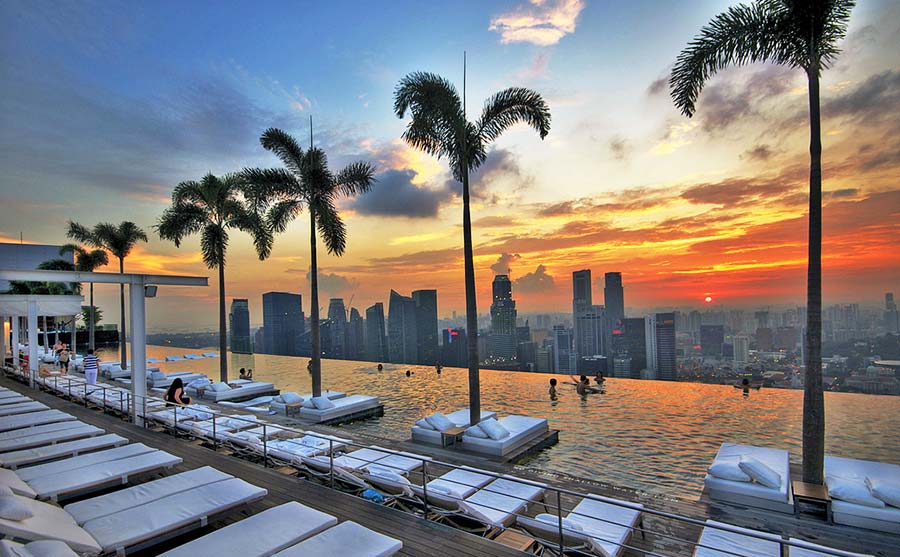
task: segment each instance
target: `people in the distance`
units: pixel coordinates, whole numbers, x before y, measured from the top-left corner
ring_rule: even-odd
[[[556,400],[557,396],[557,379],[552,377],[549,381],[550,386],[549,391],[549,395],[552,400]]]
[[[70,357],[70,352],[64,348],[58,353],[59,367],[60,371],[63,375],[67,374]]]
[[[94,353],[94,349],[88,349],[83,361],[84,371],[86,382],[89,385],[95,385],[97,380],[97,376],[99,369],[99,358]]]
[[[380,362],[377,366],[377,370],[380,371],[384,370],[383,369],[383,366]]]
[[[170,405],[174,404],[181,405],[187,405],[191,404],[191,398],[184,394],[184,386],[181,378],[175,378],[171,385],[169,387],[164,396],[164,400]]]
[[[245,368],[241,368],[239,374],[240,372],[239,378],[242,379],[248,380],[252,380],[253,375],[253,371],[252,369],[246,370]]]
[[[409,370],[406,370],[406,376],[409,377],[410,377],[412,373],[411,374],[411,370],[407,369]]]
[[[595,381],[597,385],[602,386],[605,380],[604,376],[602,371],[597,371],[596,375],[595,376]]]

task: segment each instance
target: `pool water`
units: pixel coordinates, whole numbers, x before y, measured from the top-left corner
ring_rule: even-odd
[[[802,390],[754,389],[748,395],[730,386],[607,378],[604,394],[578,395],[566,376],[483,370],[481,374],[482,408],[503,415],[514,413],[547,418],[551,428],[560,430],[559,443],[525,463],[527,467],[607,482],[650,492],[695,499],[702,489],[703,475],[721,443],[725,441],[789,449],[793,459],[800,459]],[[445,367],[439,376],[433,368],[388,363],[380,373],[374,363],[323,359],[323,385],[325,389],[378,396],[385,406],[385,416],[343,426],[346,430],[397,439],[408,439],[414,421],[436,411],[447,413],[467,407],[467,370]],[[900,463],[900,401],[898,397],[826,392],[826,446],[827,454]],[[306,368],[309,359],[283,356],[230,354],[229,377],[236,378],[240,367],[254,368],[254,379],[273,382],[281,391],[311,392],[311,380]],[[219,375],[219,358],[161,363],[163,371],[195,371],[207,373],[213,381]],[[202,351],[148,345],[148,356],[159,358]],[[558,401],[550,401],[548,391],[551,376],[560,380]]]

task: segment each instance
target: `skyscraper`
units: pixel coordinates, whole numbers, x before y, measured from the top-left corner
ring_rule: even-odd
[[[235,353],[242,353],[247,354],[252,353],[252,342],[250,332],[250,324],[248,300],[234,298],[232,302],[229,316],[230,328],[230,350]]]
[[[442,358],[442,362],[446,365],[456,367],[465,367],[467,360],[467,341],[466,330],[463,328],[449,328],[447,329],[442,329],[442,346],[441,350]]]
[[[887,332],[892,333],[900,332],[900,313],[894,299],[894,295],[892,291],[885,294],[885,301],[884,324]]]
[[[347,325],[346,338],[346,356],[348,359],[357,360],[364,358],[364,321],[357,308],[353,307],[350,310],[350,317]]]
[[[641,378],[641,373],[647,366],[647,351],[645,318],[626,318],[618,322],[612,331],[612,352],[616,358],[627,358],[628,364],[627,377],[638,379]]]
[[[654,380],[658,378],[658,355],[657,346],[656,323],[656,316],[649,315],[644,318],[645,322],[646,363],[645,373],[642,373],[642,379]]]
[[[700,330],[700,339],[701,349],[703,356],[714,357],[719,357],[723,355],[722,348],[724,341],[724,325],[701,325]]]
[[[417,359],[417,363],[424,365],[433,365],[440,359],[438,351],[438,323],[437,290],[432,289],[412,291],[412,298],[415,303],[416,311]]]
[[[675,329],[675,317],[673,313],[657,313],[655,317],[656,323],[657,378],[661,380],[677,380]]]
[[[295,356],[300,355],[300,339],[305,329],[304,317],[302,309],[302,298],[300,294],[294,294],[283,292],[271,292],[263,294],[263,312],[265,353],[271,354]]]
[[[552,331],[554,371],[558,373],[575,373],[576,369],[576,354],[573,348],[573,339],[572,330],[562,325],[554,325]]]
[[[418,355],[417,351],[416,306],[415,302],[411,297],[403,296],[391,289],[389,304],[388,327],[388,350],[390,361],[394,363],[416,363]]]
[[[328,319],[331,323],[328,333],[331,337],[323,342],[330,346],[330,351],[327,357],[338,359],[345,359],[347,356],[346,344],[347,330],[347,318],[346,309],[342,298],[331,298],[329,303],[328,314]]]
[[[512,297],[512,285],[508,275],[495,275],[492,285],[492,303],[490,307],[491,321],[491,333],[487,340],[488,349],[487,354],[490,358],[498,360],[510,360],[516,357],[517,336],[516,325],[517,313],[516,304]]]
[[[589,372],[581,365],[584,359],[602,355],[606,356],[608,352],[607,339],[609,329],[609,322],[604,306],[591,305],[573,316],[576,335],[574,339],[575,343],[575,350],[578,359],[577,371],[585,373]]]
[[[573,272],[573,314],[576,314],[592,305],[592,296],[591,271],[588,269]]]
[[[366,316],[365,323],[366,333],[365,337],[366,341],[366,358],[371,361],[380,362],[388,360],[384,312],[383,303],[378,302],[366,309]]]
[[[734,360],[735,364],[746,364],[749,360],[749,337],[739,335],[733,337]]]
[[[621,272],[606,272],[604,278],[605,282],[604,291],[604,302],[607,316],[611,324],[618,322],[625,318],[624,301],[624,293]]]

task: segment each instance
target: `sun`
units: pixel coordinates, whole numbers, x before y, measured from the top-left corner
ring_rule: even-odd
[[[704,302],[708,304],[711,303],[712,303],[713,299],[711,296],[707,296],[704,298]]]

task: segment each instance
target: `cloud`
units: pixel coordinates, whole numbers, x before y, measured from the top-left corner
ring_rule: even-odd
[[[767,144],[758,144],[747,150],[741,155],[742,160],[744,158],[757,161],[767,161],[775,154]]]
[[[705,87],[698,100],[697,111],[701,124],[701,129],[708,133],[719,132],[750,116],[761,117],[762,113],[759,108],[762,103],[770,102],[775,98],[791,91],[798,73],[795,69],[774,65],[765,65],[758,69],[748,69],[729,72],[728,77],[714,81]]]
[[[743,207],[750,205],[770,204],[801,201],[805,199],[801,185],[778,178],[767,181],[756,181],[749,179],[737,178],[714,183],[705,183],[689,187],[680,196],[691,203],[698,204],[711,204],[729,208]],[[800,193],[799,197],[793,196]]]
[[[544,265],[538,265],[534,272],[528,273],[513,281],[515,290],[524,293],[545,293],[556,288],[553,276],[549,275]]]
[[[822,114],[828,117],[848,117],[868,124],[887,119],[896,119],[896,107],[900,105],[900,71],[889,70],[884,72],[870,76],[856,87],[844,94],[825,100],[822,104]]]
[[[319,268],[317,279],[319,291],[331,297],[349,293],[358,288],[359,282],[355,279],[335,273],[329,273]],[[305,277],[309,283],[311,275],[308,271]]]
[[[496,274],[509,274],[511,264],[522,257],[518,254],[503,253],[493,265],[491,265],[491,270]]]
[[[377,176],[378,180],[370,191],[352,200],[348,206],[360,214],[388,217],[401,217],[419,219],[436,217],[442,205],[452,200],[453,192],[447,187],[435,189],[413,184],[417,174],[413,169],[398,170],[390,169]]]
[[[522,221],[510,216],[485,216],[473,221],[473,228],[501,228],[519,226],[523,224]]]
[[[668,92],[669,76],[667,73],[666,75],[662,76],[651,82],[647,89],[647,96],[653,96],[663,95]]]
[[[584,0],[530,0],[528,5],[521,5],[511,12],[499,15],[492,18],[489,30],[500,33],[502,43],[526,42],[541,46],[547,46],[555,44],[568,34],[574,33],[578,16],[584,7]]]
[[[842,189],[828,191],[823,191],[823,196],[827,198],[844,198],[855,197],[860,194],[860,190],[857,188],[846,188]]]
[[[529,82],[539,79],[545,75],[549,62],[549,55],[545,52],[538,52],[531,60],[528,66],[514,74],[514,80]]]
[[[614,160],[623,161],[629,158],[632,150],[631,144],[623,137],[619,136],[615,136],[609,139],[609,148]]]

